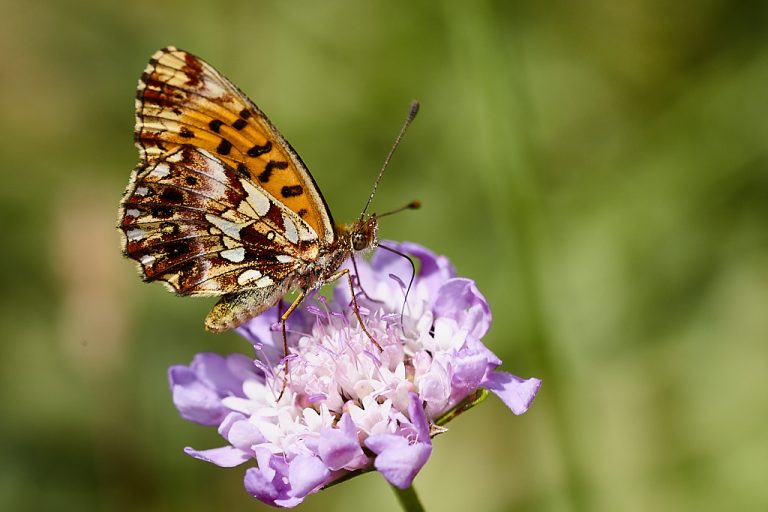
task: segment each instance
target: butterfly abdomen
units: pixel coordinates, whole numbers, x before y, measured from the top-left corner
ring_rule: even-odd
[[[207,330],[214,332],[222,332],[237,327],[252,318],[259,315],[276,304],[289,290],[290,283],[288,280],[262,288],[247,289],[237,293],[226,295],[214,306],[205,319],[205,326]]]

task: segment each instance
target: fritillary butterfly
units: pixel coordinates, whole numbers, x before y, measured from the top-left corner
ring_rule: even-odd
[[[321,192],[298,155],[258,107],[235,86],[201,58],[170,46],[154,53],[139,82],[136,103],[135,139],[141,158],[121,202],[119,226],[124,254],[137,261],[144,280],[161,282],[178,295],[222,296],[205,319],[206,329],[217,332],[236,327],[273,306],[292,289],[300,294],[282,318],[283,322],[309,291],[346,273],[338,269],[349,255],[377,245],[377,215],[363,213],[357,221],[347,225],[335,224]],[[403,131],[416,114],[418,104],[414,103]]]

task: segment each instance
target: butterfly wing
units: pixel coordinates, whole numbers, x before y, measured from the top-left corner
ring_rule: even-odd
[[[143,162],[149,165],[182,145],[190,145],[204,149],[241,174],[249,176],[252,182],[302,219],[317,234],[321,244],[330,245],[334,242],[333,221],[329,210],[312,177],[297,154],[262,112],[235,86],[202,59],[173,47],[167,47],[154,54],[140,80],[137,96],[135,137]]]
[[[146,280],[163,282],[174,291],[183,295],[226,295],[250,289],[261,289],[260,295],[284,294],[292,283],[292,277],[303,260],[316,258],[321,244],[318,236],[301,217],[252,183],[248,175],[243,175],[222,160],[203,149],[185,145],[138,167],[134,173],[121,203],[120,228],[123,233],[123,250],[126,255],[137,261]]]

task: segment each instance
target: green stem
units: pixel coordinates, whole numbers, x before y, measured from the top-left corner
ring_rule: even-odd
[[[392,485],[390,487],[393,489],[404,511],[409,512],[425,512],[420,502],[413,486],[411,486],[405,489],[400,489]]]

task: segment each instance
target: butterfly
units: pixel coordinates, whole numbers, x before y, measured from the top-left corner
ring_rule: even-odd
[[[310,291],[346,273],[352,289],[350,272],[338,269],[350,254],[377,246],[378,216],[364,213],[351,224],[337,225],[316,183],[300,157],[259,108],[234,85],[202,59],[173,46],[155,52],[140,79],[136,99],[135,141],[142,160],[133,172],[120,204],[119,219],[123,254],[136,261],[144,281],[159,281],[181,296],[221,296],[204,321],[207,330],[218,332],[234,328],[272,307],[291,290],[298,290],[298,296],[281,318],[285,337],[285,319]],[[419,108],[415,101],[385,165]],[[406,207],[418,208],[416,201]]]

